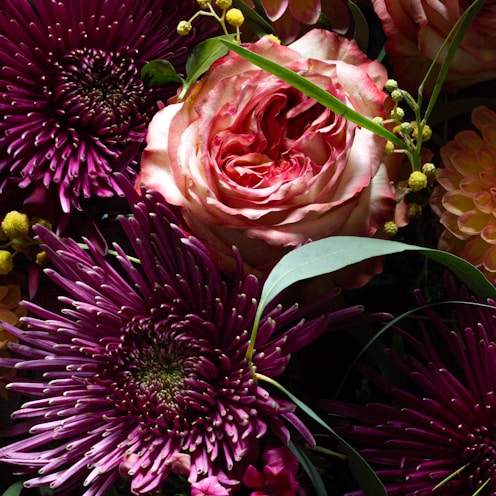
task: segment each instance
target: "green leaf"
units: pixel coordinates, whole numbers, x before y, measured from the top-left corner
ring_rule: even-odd
[[[275,34],[274,30],[266,18],[262,17],[257,11],[251,8],[242,0],[233,0],[233,7],[238,8],[243,14],[245,18],[253,29],[259,38],[267,34]]]
[[[3,492],[2,496],[18,496],[21,494],[23,487],[23,481],[19,481],[17,482],[16,482],[10,486]]]
[[[254,7],[256,12],[261,16],[268,22],[269,22],[269,19],[263,5],[261,0],[253,0]]]
[[[291,451],[298,459],[303,468],[307,474],[317,495],[318,496],[327,496],[327,492],[323,481],[315,467],[304,451],[300,447],[296,445],[290,440],[288,444],[288,447]]]
[[[386,496],[386,492],[384,486],[375,473],[365,460],[359,455],[357,451],[342,438],[309,407],[281,385],[273,379],[257,373],[257,378],[271,384],[287,395],[294,404],[305,412],[309,417],[328,431],[332,437],[338,441],[347,457],[352,472],[365,496]]]
[[[402,149],[406,148],[406,144],[394,134],[378,124],[357,112],[326,91],[297,73],[247,49],[226,40],[222,40],[222,43],[229,47],[233,51],[252,63],[278,77],[312,98],[319,103],[330,109],[334,112],[348,120],[390,141]]]
[[[188,90],[192,83],[198,80],[210,67],[215,61],[228,53],[228,48],[220,41],[228,41],[234,39],[235,34],[223,35],[207,39],[198,44],[192,51],[186,63],[186,73],[187,77],[178,99],[182,99]]]
[[[491,298],[496,299],[496,289],[478,269],[465,260],[452,254],[439,250],[431,249],[389,240],[348,236],[335,236],[311,242],[295,249],[284,256],[271,271],[264,285],[255,321],[256,327],[266,305],[282,291],[294,283],[303,280],[332,272],[373,257],[408,251],[416,251],[435,261],[444,265],[456,275],[474,292],[484,298]]]
[[[180,77],[171,63],[166,60],[155,60],[148,62],[142,69],[141,74],[141,78],[149,87],[157,87],[172,83],[183,83],[183,78]]]
[[[347,5],[350,11],[353,18],[354,24],[354,30],[353,37],[362,51],[365,53],[368,49],[369,37],[369,28],[368,23],[364,15],[361,10],[355,2],[351,0],[347,0]]]

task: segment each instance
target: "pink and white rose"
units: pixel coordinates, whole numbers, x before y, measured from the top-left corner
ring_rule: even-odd
[[[394,218],[396,203],[390,171],[383,161],[384,140],[327,109],[281,80],[256,67],[236,54],[230,53],[213,65],[205,77],[192,88],[182,102],[168,104],[156,114],[149,127],[146,149],[142,159],[142,182],[148,187],[159,190],[171,204],[179,206],[190,230],[207,244],[227,269],[233,245],[238,247],[246,263],[253,267],[274,263],[287,251],[308,241],[334,235],[373,236],[383,223]],[[289,46],[282,46],[267,37],[248,45],[249,49],[299,73],[334,95],[356,111],[370,118],[384,115],[386,69],[378,62],[369,60],[352,41],[323,30],[313,30]]]
[[[472,2],[465,0],[372,0],[374,9],[381,20],[384,31],[387,37],[385,48],[394,71],[394,76],[402,88],[416,94],[418,87],[448,34],[459,18]],[[446,90],[455,92],[479,82],[496,79],[496,0],[487,0],[466,34],[451,64],[445,85]],[[431,77],[426,88],[427,93],[431,90],[435,79]],[[443,58],[441,56],[438,63],[442,63]]]

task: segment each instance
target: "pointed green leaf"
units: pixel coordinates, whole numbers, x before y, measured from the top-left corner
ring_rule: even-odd
[[[369,28],[368,23],[364,15],[358,5],[352,0],[348,0],[347,5],[350,11],[353,18],[354,24],[354,30],[353,37],[362,51],[365,53],[368,49],[369,37]]]
[[[10,486],[3,492],[2,496],[19,496],[21,493],[23,489],[23,481],[18,481]]]
[[[169,61],[165,60],[155,60],[148,62],[142,69],[141,74],[141,78],[149,87],[157,87],[172,83],[183,83],[183,79],[178,75],[175,69]]]
[[[321,477],[316,468],[303,450],[299,446],[295,444],[290,440],[288,446],[291,451],[298,459],[303,468],[307,474],[313,487],[315,491],[317,496],[327,496],[327,492],[325,486]]]
[[[456,275],[474,292],[482,297],[496,299],[496,289],[479,270],[465,260],[452,254],[439,250],[426,248],[394,241],[371,238],[365,238],[349,236],[335,236],[308,243],[286,254],[271,271],[264,285],[257,314],[255,327],[257,326],[265,306],[282,291],[294,283],[320,275],[330,273],[370,258],[408,251],[416,251],[435,261],[444,265]]]
[[[229,41],[235,38],[235,34],[223,35],[206,39],[197,45],[192,51],[186,62],[186,73],[187,77],[178,99],[182,99],[191,85],[193,83],[199,79],[210,67],[215,61],[228,53],[228,49],[220,40]]]

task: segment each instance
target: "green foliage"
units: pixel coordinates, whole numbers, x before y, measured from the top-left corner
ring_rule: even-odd
[[[465,260],[444,251],[387,240],[349,236],[334,236],[312,242],[295,249],[284,256],[276,265],[270,273],[264,285],[258,310],[258,321],[266,306],[269,302],[285,289],[296,282],[336,271],[370,258],[408,251],[416,251],[437,262],[446,266],[465,283],[473,291],[481,297],[487,297],[496,298],[496,289],[477,268]]]
[[[145,64],[141,72],[141,78],[149,87],[158,87],[173,83],[178,83],[182,84],[184,82],[183,78],[179,76],[171,63],[166,60],[155,60]]]
[[[21,493],[23,489],[23,481],[19,481],[17,482],[16,482],[10,486],[3,492],[2,496],[19,496]]]
[[[207,39],[200,43],[194,48],[189,57],[186,64],[186,79],[179,97],[180,100],[185,96],[190,86],[200,78],[210,67],[216,60],[227,54],[228,50],[226,46],[221,42],[229,42],[235,38],[235,34],[223,35]]]
[[[334,236],[312,242],[297,248],[285,255],[274,267],[265,281],[255,319],[247,355],[250,361],[255,347],[257,331],[260,319],[268,303],[288,287],[297,282],[324,274],[328,274],[370,258],[408,251],[416,251],[448,268],[466,284],[474,293],[483,298],[491,298],[496,299],[496,289],[477,268],[462,258],[443,251],[387,240],[349,236]]]
[[[318,471],[305,452],[302,448],[290,441],[288,445],[289,448],[292,452],[298,459],[303,468],[307,474],[317,495],[318,496],[327,496],[327,492],[323,481]]]
[[[369,35],[369,28],[368,23],[361,10],[355,2],[351,0],[347,0],[347,5],[349,9],[353,19],[354,28],[353,37],[362,51],[365,53],[368,49]]]

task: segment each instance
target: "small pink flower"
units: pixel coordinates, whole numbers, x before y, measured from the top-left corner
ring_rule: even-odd
[[[220,484],[216,476],[210,476],[196,482],[191,485],[191,496],[229,496],[227,489]]]
[[[134,453],[126,454],[123,460],[119,465],[118,469],[119,473],[120,476],[126,478],[130,476],[131,475],[129,472],[139,459],[138,455]]]
[[[242,483],[246,486],[256,490],[250,493],[253,496],[292,496],[296,495],[300,487],[295,477],[299,464],[295,456],[286,447],[282,447],[266,451],[263,458],[266,464],[261,473],[252,465],[248,466],[243,477]]]
[[[181,475],[189,475],[191,468],[191,455],[184,453],[174,453],[171,457],[171,469],[173,473]]]

